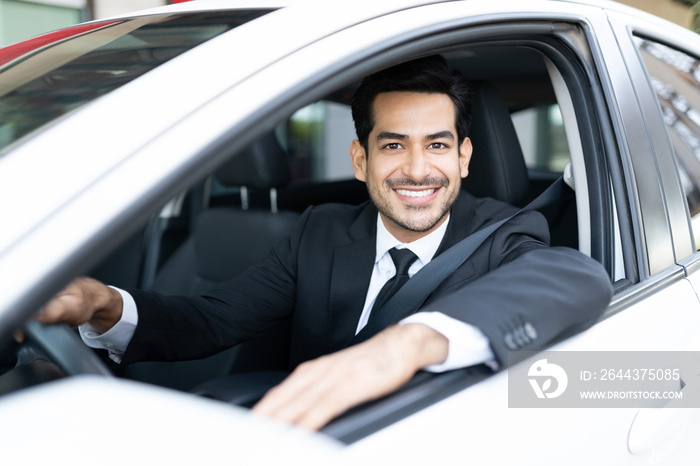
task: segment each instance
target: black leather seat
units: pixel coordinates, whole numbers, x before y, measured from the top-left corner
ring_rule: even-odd
[[[473,147],[473,154],[470,162],[469,173],[462,187],[477,197],[491,197],[518,206],[525,200],[529,192],[529,177],[522,150],[508,109],[505,102],[495,87],[486,81],[473,82],[472,124],[469,134]]]
[[[268,209],[251,208],[246,205],[239,207],[218,207],[206,209],[198,217],[193,233],[163,266],[155,277],[153,289],[164,294],[176,294],[197,295],[216,284],[234,277],[249,267],[260,262],[274,243],[283,237],[298,220],[300,214],[284,211],[280,213],[274,205]],[[274,134],[270,133],[254,143],[218,170],[214,175],[219,182],[226,186],[240,187],[246,193],[253,190],[273,191],[289,182],[290,173],[286,152],[281,147]]]
[[[298,220],[299,213],[276,211],[273,200],[273,208],[264,210],[238,207],[218,207],[205,209],[196,221],[193,233],[172,255],[157,274],[152,289],[164,294],[193,295],[201,294],[217,283],[228,280],[261,261],[275,242],[288,233]],[[286,352],[288,345],[288,330],[282,326],[269,334],[264,342],[249,342],[204,360],[169,363],[153,362],[132,364],[125,369],[125,375],[129,378],[183,390],[187,390],[204,381],[230,373],[256,369],[278,369],[286,366]],[[286,152],[281,147],[274,134],[270,133],[257,141],[218,170],[215,175],[221,184],[241,187],[243,193],[254,190],[274,191],[289,182],[290,173]]]
[[[518,207],[522,207],[537,196],[538,192],[532,192],[528,171],[520,144],[507,105],[496,88],[488,82],[480,81],[472,83],[474,92],[472,111],[472,126],[469,134],[473,147],[473,154],[470,162],[469,175],[464,181],[462,188],[479,197],[492,197]],[[551,245],[578,248],[578,231],[575,196],[572,189],[559,201],[540,210],[549,223],[551,238]]]

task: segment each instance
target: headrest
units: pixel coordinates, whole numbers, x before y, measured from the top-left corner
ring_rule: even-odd
[[[287,152],[281,146],[273,131],[264,135],[244,149],[216,171],[215,175],[219,181],[230,186],[245,186],[250,188],[267,189],[282,186],[288,183],[290,178],[290,172]]]
[[[513,205],[519,205],[526,198],[529,188],[529,178],[522,151],[507,106],[495,87],[485,82],[473,82],[474,96],[472,106],[472,124],[469,134],[473,147],[473,152],[469,167],[469,175],[463,181],[463,188],[478,197],[492,197]]]

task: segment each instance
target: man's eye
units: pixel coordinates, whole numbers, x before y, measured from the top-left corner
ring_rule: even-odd
[[[448,146],[443,143],[436,142],[431,144],[430,147],[432,149],[439,150],[444,149],[448,148],[446,147]]]
[[[400,148],[400,144],[396,143],[390,143],[385,146],[388,149],[392,150],[396,150]]]

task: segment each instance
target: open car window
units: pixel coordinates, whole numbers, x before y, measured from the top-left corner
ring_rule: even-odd
[[[597,116],[589,82],[592,78],[582,73],[580,64],[572,67],[570,52],[562,43],[559,48],[539,47],[535,38],[526,46],[507,40],[485,46],[475,42],[430,51],[444,53],[453,66],[461,70],[474,82],[487,82],[495,88],[509,111],[511,124],[517,132],[517,143],[527,164],[531,178],[529,191],[521,201],[536,197],[575,159],[577,188],[548,214],[555,244],[580,248],[580,231],[585,231],[586,251],[602,262],[613,264],[612,252],[591,239],[611,236],[613,225],[611,209],[595,209],[595,203],[610,203],[606,189],[607,174],[599,161],[604,155],[596,143],[601,122]],[[277,121],[272,132],[287,154],[291,175],[288,183],[274,189],[274,201],[269,189],[246,186],[223,186],[214,172],[210,181],[192,191],[204,190],[207,208],[241,208],[242,204],[252,211],[270,212],[272,202],[278,212],[300,214],[310,205],[328,202],[360,203],[368,198],[363,184],[353,180],[348,152],[350,143],[355,136],[349,113],[349,97],[357,81],[345,79],[331,92],[304,103]],[[439,376],[424,374],[396,394],[357,409],[343,416],[327,428],[326,432],[345,441],[352,442],[418,410],[494,374],[487,367],[479,366]],[[161,383],[182,378],[184,364],[171,369],[173,375],[154,381],[150,374],[164,373],[148,365],[132,372],[132,376],[148,378],[150,382]],[[191,221],[170,220],[164,234],[179,232],[185,239],[195,227]],[[168,247],[174,254],[157,260],[167,270],[171,258],[177,258],[178,247]],[[574,99],[588,105],[576,107],[570,103]],[[523,85],[523,75],[527,75],[527,85]],[[414,53],[427,53],[419,48]],[[522,67],[511,65],[516,60]],[[186,218],[190,211],[183,210]]]

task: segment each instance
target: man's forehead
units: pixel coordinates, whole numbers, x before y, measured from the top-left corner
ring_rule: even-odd
[[[382,133],[389,133],[404,134],[420,132],[422,136],[441,133],[448,131],[453,132],[453,137],[456,133],[456,116],[455,107],[448,94],[434,93],[402,92],[390,92],[378,94],[373,103],[373,127],[371,132],[376,136]]]
[[[453,105],[450,97],[448,94],[440,92],[403,91],[390,91],[386,92],[381,92],[376,95],[374,101],[374,106],[377,106],[378,101],[397,100],[404,101],[413,98],[424,98],[433,100],[438,99],[442,100],[445,99]]]

